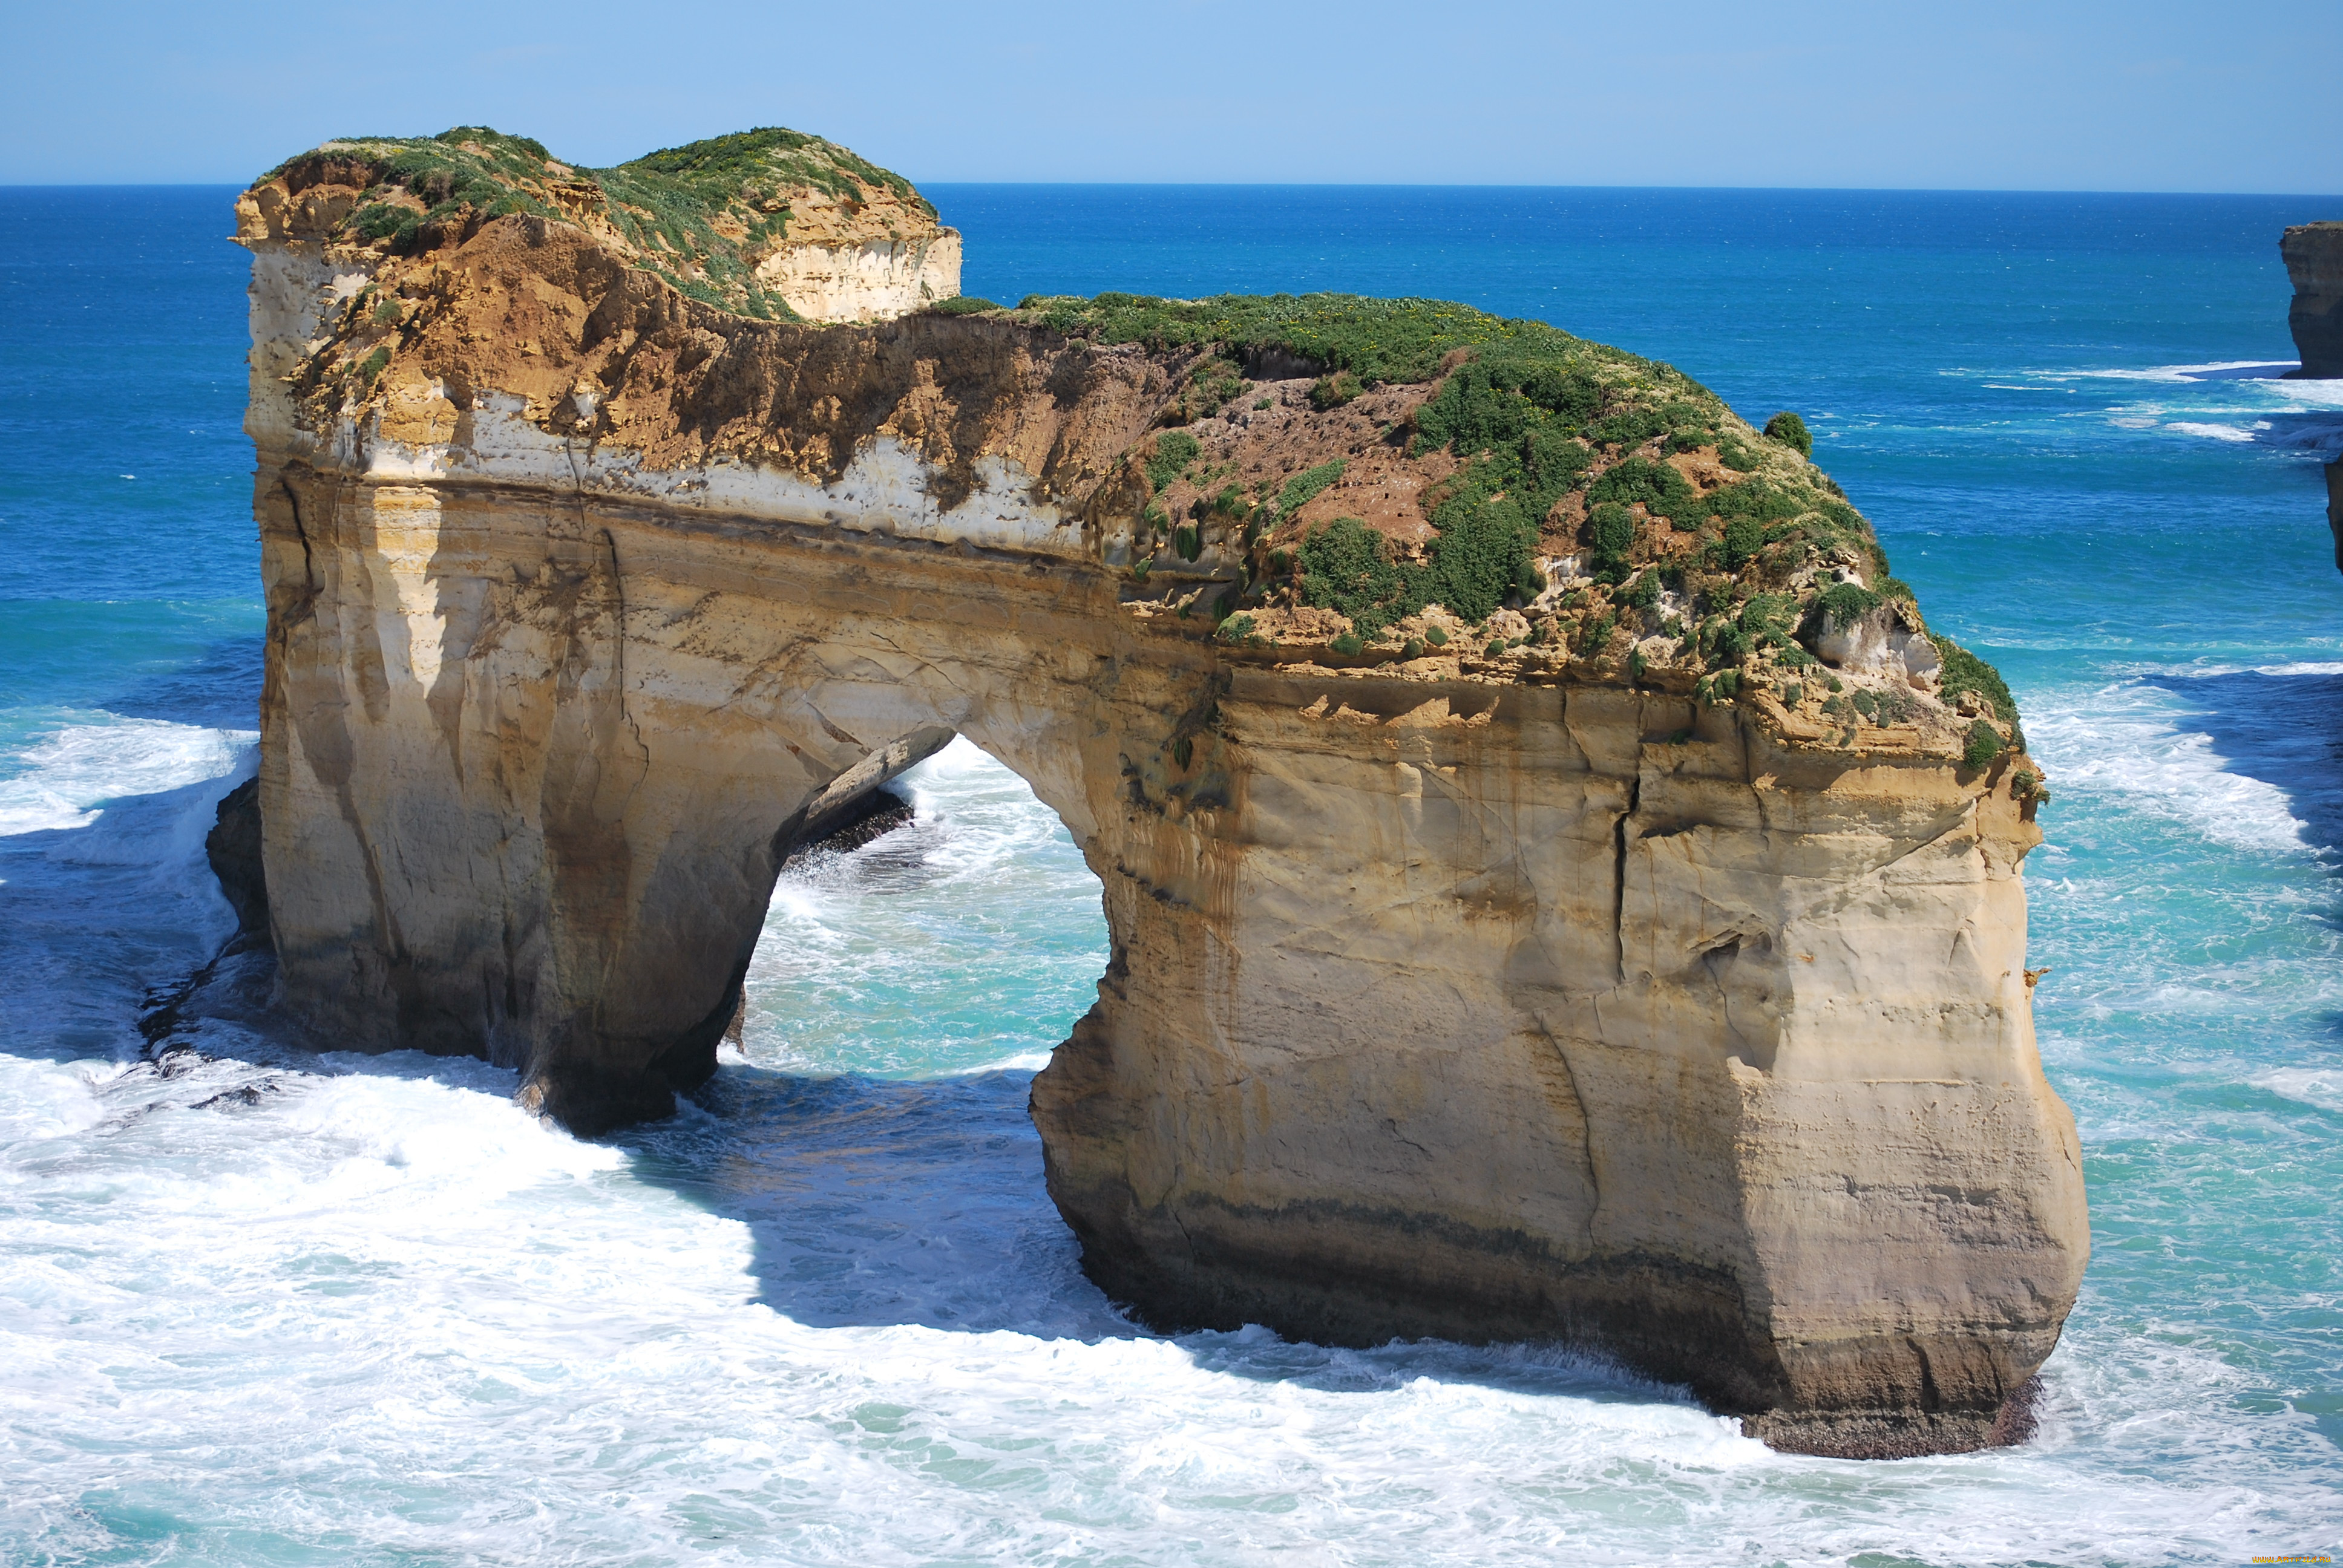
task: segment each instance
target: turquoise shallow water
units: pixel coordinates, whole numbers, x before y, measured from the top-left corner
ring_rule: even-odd
[[[752,972],[748,1054],[674,1122],[592,1144],[542,1131],[508,1105],[508,1076],[473,1063],[350,1057],[210,1025],[211,1061],[171,1080],[135,1065],[138,999],[203,959],[227,922],[197,860],[212,802],[248,762],[260,623],[242,436],[242,267],[221,190],[0,193],[0,1560],[82,1563],[2220,1563],[2343,1545],[2343,590],[2323,524],[2318,460],[2343,446],[2343,385],[2256,378],[2289,356],[2277,230],[2337,206],[2277,198],[947,186],[932,194],[968,236],[970,292],[1318,287],[1440,295],[1556,323],[1684,366],[1752,417],[1794,407],[1940,626],[2003,664],[2056,791],[2029,875],[2044,1058],[2083,1130],[2097,1251],[2031,1445],[1994,1454],[1866,1466],[1773,1455],[1679,1399],[1548,1351],[1319,1351],[1254,1332],[1165,1340],[1133,1331],[1081,1279],[1021,1111],[1027,1078],[1085,1004],[1105,952],[1093,884],[1061,829],[1015,780],[963,746],[921,769],[915,826],[785,879]]]

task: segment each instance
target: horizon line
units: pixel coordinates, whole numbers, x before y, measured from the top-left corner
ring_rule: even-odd
[[[2343,203],[2343,192],[2155,190],[2040,186],[2001,187],[1947,186],[1784,186],[1608,183],[1579,184],[1487,181],[1443,182],[1256,180],[1188,181],[1173,180],[1028,180],[958,178],[913,183],[916,188],[973,186],[1058,189],[1267,190],[1284,189],[1552,191],[1667,191],[1671,192],[1805,195],[1923,195],[2267,198]],[[0,181],[0,192],[94,190],[245,190],[258,181]]]

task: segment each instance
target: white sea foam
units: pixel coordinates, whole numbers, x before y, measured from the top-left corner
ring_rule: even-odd
[[[2257,432],[2269,430],[2270,425],[2265,421],[2247,427],[2191,421],[2171,421],[2163,427],[2177,432],[2231,443],[2248,443],[2257,439]]]
[[[1047,1051],[1016,1053],[995,1060],[953,1070],[953,1076],[967,1076],[1002,1071],[1038,1072],[1048,1066],[1051,1059],[1051,1053]]]
[[[0,779],[0,836],[85,827],[97,819],[104,803],[127,797],[157,793],[199,782],[232,770],[241,751],[257,739],[256,734],[84,711],[68,716],[71,721],[0,761],[14,776]]]
[[[1259,1329],[1165,1339],[1133,1332],[1074,1271],[1071,1242],[1048,1210],[1013,1082],[971,1106],[975,1153],[943,1164],[905,1162],[928,1130],[848,1110],[828,1143],[734,1147],[748,1128],[704,1113],[637,1139],[640,1155],[547,1133],[505,1099],[509,1075],[408,1057],[311,1074],[220,1061],[194,1087],[17,1063],[101,1104],[116,1130],[56,1162],[55,1138],[1,1145],[0,1377],[17,1432],[0,1550],[116,1549],[154,1518],[197,1539],[232,1524],[246,1553],[319,1562],[356,1542],[384,1562],[460,1552],[480,1561],[1340,1563],[1675,1564],[1735,1561],[1845,1562],[1865,1553],[1960,1565],[2027,1561],[2179,1562],[2273,1543],[2319,1518],[2319,1489],[2268,1432],[2225,1416],[2239,1379],[2217,1355],[2110,1336],[2085,1312],[2051,1371],[2043,1437],[2021,1450],[1874,1465],[1775,1454],[1675,1394],[1549,1348],[1399,1343],[1361,1351],[1289,1343]],[[258,1095],[196,1110],[186,1096],[242,1082]],[[2141,1467],[2141,1452],[2218,1462]]]
[[[2097,688],[2031,696],[2026,709],[2029,749],[2046,765],[2055,790],[2124,797],[2134,809],[2186,827],[2218,844],[2267,852],[2302,851],[2308,845],[2286,792],[2276,785],[2230,770],[2209,735],[2189,729],[2184,699],[2133,678]]]
[[[2343,382],[2284,379],[2294,362],[2229,361],[2201,364],[2125,368],[2076,367],[2028,371],[2026,382],[1985,382],[1980,385],[2001,390],[2078,390],[2093,385],[2125,384],[2159,390],[2107,409],[2104,417],[2112,427],[2129,430],[2161,430],[2177,436],[2236,445],[2252,445],[2330,455],[2343,451]]]
[[[2315,1068],[2298,1067],[2274,1070],[2251,1078],[2251,1084],[2274,1093],[2330,1112],[2343,1113],[2343,1067]]]
[[[2217,1354],[2149,1336],[2087,1297],[2049,1370],[2042,1436],[2022,1450],[1870,1465],[1773,1453],[1683,1397],[1546,1346],[1479,1349],[1432,1342],[1351,1350],[1289,1343],[1257,1328],[1165,1339],[1138,1331],[1081,1276],[1077,1247],[1050,1205],[1020,1076],[1045,1050],[928,1041],[936,998],[1061,966],[1071,1008],[1103,956],[1075,939],[1051,958],[1019,920],[1095,921],[1095,889],[1051,815],[989,760],[958,753],[913,779],[918,824],[787,879],[767,932],[812,945],[765,954],[773,1030],[811,1010],[895,1005],[936,1062],[924,1082],[804,1078],[735,1065],[699,1108],[618,1142],[581,1142],[545,1129],[510,1101],[513,1074],[464,1060],[228,1053],[167,1080],[146,1067],[0,1058],[0,1558],[138,1556],[162,1533],[216,1560],[765,1563],[1641,1564],[1857,1561],[2181,1563],[2296,1548],[2336,1516],[2308,1422],[2242,1410],[2247,1380]],[[2127,698],[2144,733],[2177,714]]]
[[[2264,379],[2277,381],[2299,365],[2295,361],[2276,362],[2239,360],[2191,365],[2119,368],[2069,368],[2039,370],[2031,373],[2046,379],[2096,379],[2143,381],[2184,384],[2210,380]]]

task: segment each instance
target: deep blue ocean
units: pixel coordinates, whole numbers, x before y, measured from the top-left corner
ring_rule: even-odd
[[[2056,794],[2027,869],[2042,1052],[2084,1138],[2096,1252],[2028,1445],[1985,1454],[1867,1465],[1774,1454],[1683,1399],[1547,1348],[1328,1351],[1254,1332],[1164,1339],[1132,1329],[1080,1275],[1022,1110],[1030,1076],[1086,1005],[1106,953],[1095,881],[1022,783],[962,743],[920,770],[914,825],[784,878],[752,973],[747,1051],[672,1122],[589,1143],[541,1129],[508,1103],[511,1076],[476,1063],[357,1057],[206,1025],[204,1065],[171,1079],[138,1064],[140,1000],[202,962],[233,923],[200,861],[214,802],[250,768],[262,630],[244,408],[245,275],[226,189],[0,190],[0,1562],[107,1563],[1996,1564],[2230,1563],[2343,1546],[2343,608],[2319,465],[2343,452],[2343,383],[2290,381],[2282,226],[2343,214],[2343,198],[1585,190],[956,186],[928,193],[966,236],[969,294],[1342,290],[1442,297],[1552,323],[1683,367],[1753,420],[1794,408],[1938,628],[2001,664]]]

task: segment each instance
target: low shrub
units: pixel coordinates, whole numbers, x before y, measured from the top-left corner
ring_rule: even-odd
[[[1201,525],[1191,524],[1179,526],[1173,529],[1172,538],[1175,551],[1182,559],[1192,563],[1200,558],[1202,546]]]
[[[1627,507],[1616,501],[1606,501],[1591,508],[1584,531],[1589,552],[1589,575],[1602,581],[1614,583],[1623,580],[1629,568],[1629,553],[1635,540],[1635,520]]]
[[[1238,613],[1230,616],[1221,623],[1215,633],[1216,639],[1225,644],[1241,645],[1256,640],[1256,624],[1252,615]]]
[[[1201,444],[1192,435],[1177,430],[1167,432],[1158,437],[1153,454],[1145,461],[1145,471],[1151,487],[1160,494],[1202,453]]]
[[[1347,467],[1347,459],[1338,458],[1307,470],[1286,480],[1278,494],[1275,508],[1279,518],[1288,518],[1340,478]]]
[[[1892,689],[1876,690],[1866,689],[1857,690],[1851,699],[1852,708],[1865,719],[1882,727],[1908,720],[1918,712],[1917,701],[1908,693]]]
[[[1979,770],[1988,766],[2001,754],[2005,744],[1998,731],[1988,722],[1981,719],[1973,722],[1966,736],[1963,751],[1963,765],[1970,770]]]
[[[1758,553],[1764,543],[1764,526],[1755,517],[1741,516],[1727,519],[1721,540],[1723,563],[1726,570],[1736,572]]]
[[[1794,412],[1785,410],[1775,414],[1767,422],[1764,428],[1765,435],[1798,451],[1802,457],[1811,457],[1813,443],[1812,436],[1801,417]]]
[[[1950,706],[1965,694],[1976,694],[1989,705],[1994,716],[2011,724],[2018,750],[2025,749],[2018,709],[2004,679],[1995,668],[1947,638],[1930,636],[1942,661],[1939,680],[1939,697]]]
[[[1421,608],[1421,600],[1413,600],[1407,578],[1390,558],[1383,538],[1355,518],[1338,518],[1306,536],[1301,547],[1302,594],[1306,603],[1336,610],[1349,618],[1357,630],[1370,635]]]
[[[569,222],[582,201],[633,251],[631,262],[689,296],[728,311],[761,319],[796,319],[787,304],[755,285],[751,258],[787,234],[791,201],[806,186],[825,192],[850,214],[884,190],[930,219],[934,212],[905,180],[820,138],[773,127],[736,134],[661,151],[612,168],[555,167],[542,144],[483,126],[457,126],[434,137],[354,137],[302,156],[270,172],[297,178],[304,165],[366,186],[373,199],[351,216],[355,236],[402,254],[465,235],[483,222],[515,214]],[[402,190],[417,206],[383,196]]]
[[[1481,622],[1503,604],[1509,592],[1533,598],[1544,586],[1534,562],[1536,524],[1511,495],[1489,493],[1484,475],[1476,473],[1429,510],[1437,536],[1430,546],[1430,570],[1411,574],[1417,606],[1437,601],[1466,621]]]
[[[1665,431],[1665,419],[1655,410],[1638,405],[1618,409],[1587,424],[1584,431],[1588,439],[1599,444],[1632,448]]]
[[[1589,502],[1644,503],[1651,515],[1666,518],[1688,528],[1694,528],[1707,509],[1693,487],[1674,467],[1633,456],[1613,466],[1588,487]]]
[[[1330,646],[1332,651],[1346,657],[1356,657],[1364,651],[1364,639],[1354,631],[1342,633],[1332,639]]]
[[[1436,625],[1428,627],[1424,634],[1425,640],[1434,647],[1444,647],[1449,640],[1448,635],[1442,627]]]
[[[1842,631],[1851,628],[1884,601],[1882,597],[1855,583],[1843,581],[1825,589],[1818,598],[1817,607],[1822,627],[1826,631]]]
[[[1189,424],[1213,415],[1242,392],[1246,386],[1242,365],[1216,357],[1204,360],[1191,372],[1189,382],[1163,416],[1164,424]]]
[[[926,307],[930,313],[950,316],[960,316],[1001,309],[1001,306],[989,299],[963,295],[933,303]]]
[[[1322,411],[1345,405],[1358,397],[1365,389],[1357,376],[1346,369],[1319,378],[1311,387],[1309,396],[1313,407]]]

